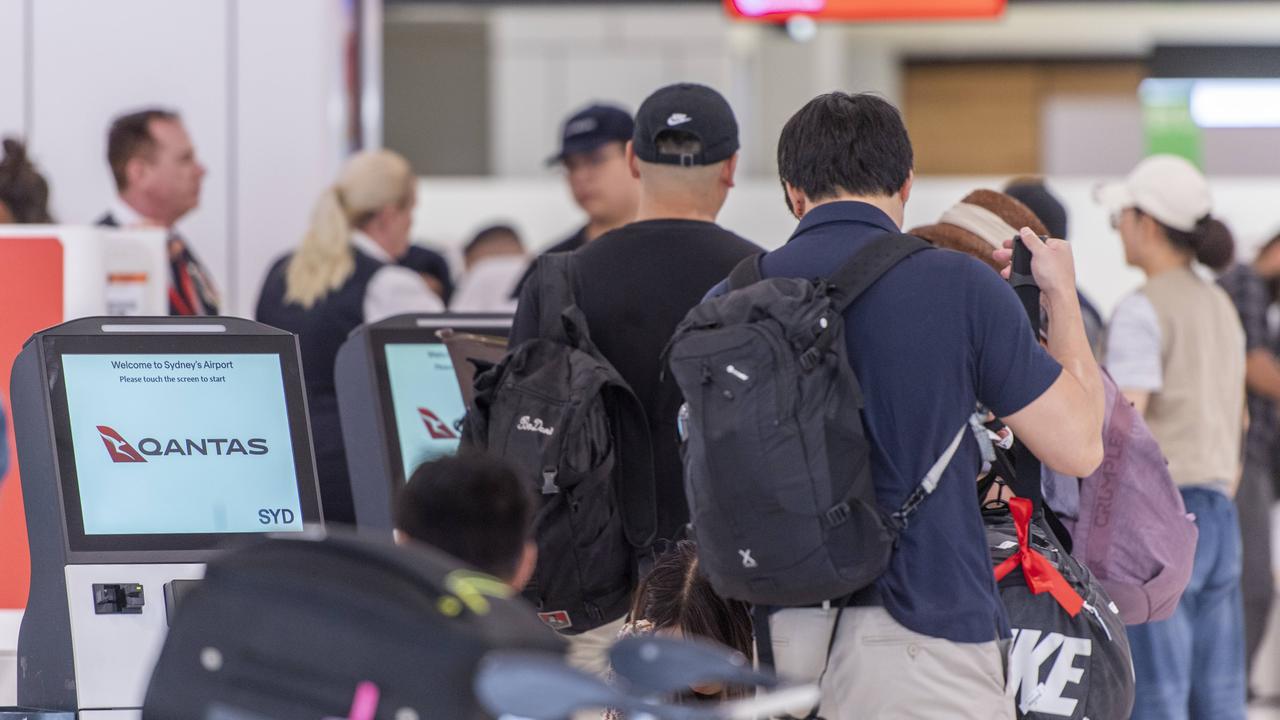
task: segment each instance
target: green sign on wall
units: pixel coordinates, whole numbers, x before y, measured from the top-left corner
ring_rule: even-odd
[[[1194,80],[1170,79],[1146,79],[1140,86],[1139,94],[1143,110],[1146,151],[1148,155],[1161,154],[1171,154],[1183,157],[1198,166],[1203,168],[1203,143],[1202,132],[1192,118],[1190,106]]]

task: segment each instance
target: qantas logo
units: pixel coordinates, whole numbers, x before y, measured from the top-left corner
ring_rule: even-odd
[[[229,456],[234,455],[259,456],[269,454],[268,442],[262,438],[241,439],[233,438],[174,438],[163,440],[151,437],[142,438],[135,446],[123,438],[120,433],[110,426],[98,425],[97,429],[113,463],[129,463],[148,462],[147,457],[188,456]]]
[[[118,432],[109,426],[99,425],[97,429],[113,463],[123,463],[146,462],[145,458],[131,445],[120,436]]]
[[[432,439],[443,440],[453,440],[458,439],[458,434],[429,409],[420,407],[418,410],[420,417],[426,427],[428,433]]]

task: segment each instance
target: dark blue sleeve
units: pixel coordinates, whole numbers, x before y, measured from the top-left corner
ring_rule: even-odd
[[[1006,417],[1023,409],[1046,392],[1062,373],[1062,367],[1043,348],[1035,337],[1023,306],[1010,286],[988,268],[975,262],[970,266],[972,277],[969,287],[970,330],[979,401],[998,416]]]

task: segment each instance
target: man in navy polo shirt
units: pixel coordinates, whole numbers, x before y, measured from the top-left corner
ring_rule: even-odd
[[[879,505],[887,514],[901,505],[979,402],[999,416],[1045,464],[1068,475],[1087,477],[1102,461],[1103,386],[1083,328],[1070,249],[1060,239],[1043,242],[1025,228],[1021,233],[1033,253],[1033,271],[1052,319],[1047,353],[1038,343],[1015,293],[983,264],[966,255],[938,249],[917,253],[893,268],[845,313],[849,358],[867,397],[863,416],[872,444],[872,471]],[[981,462],[977,442],[968,436],[932,494],[904,532],[889,568],[866,599],[845,610],[828,660],[827,651],[838,609],[817,607],[784,609],[773,614],[770,626],[778,671],[799,679],[823,680],[822,717],[978,719],[1013,718],[1013,700],[1005,694],[1002,642],[1010,633],[994,580],[974,483]],[[789,242],[762,261],[765,276],[816,277],[829,275],[878,235],[898,231],[913,180],[911,144],[897,109],[877,96],[836,93],[816,97],[788,121],[778,143],[778,164],[788,206],[801,222]]]

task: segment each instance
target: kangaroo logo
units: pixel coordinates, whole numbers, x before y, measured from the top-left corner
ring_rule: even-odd
[[[418,411],[428,433],[432,439],[443,440],[451,440],[458,439],[458,434],[430,410],[425,408],[418,408]]]
[[[97,429],[111,459],[113,463],[127,463],[148,462],[145,458],[113,428],[101,424]]]
[[[739,549],[738,553],[741,557],[743,567],[747,569],[754,569],[758,567],[758,563],[752,556],[752,550],[748,548],[749,549]]]

